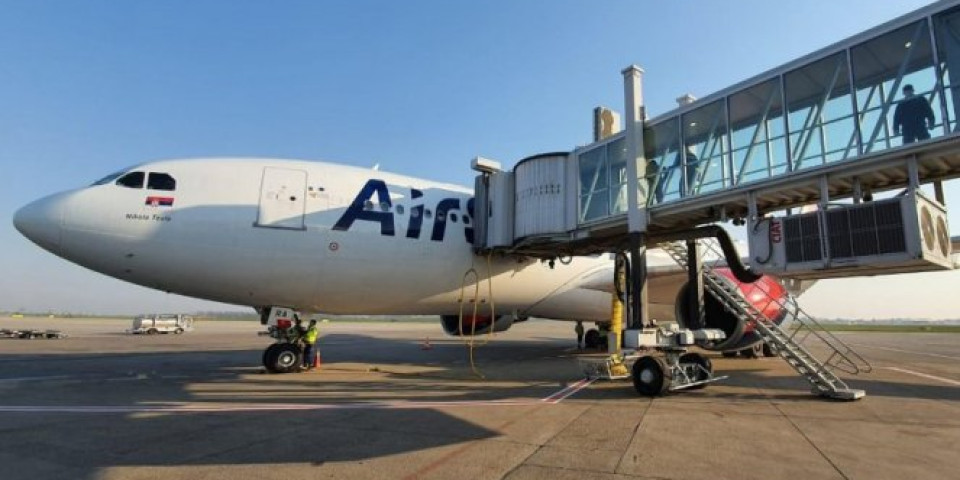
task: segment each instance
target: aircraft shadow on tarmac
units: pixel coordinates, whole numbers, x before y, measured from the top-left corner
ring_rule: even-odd
[[[422,351],[417,341],[366,337],[362,335],[328,335],[321,341],[325,371],[277,376],[261,373],[261,350],[179,350],[174,352],[18,354],[0,354],[0,406],[88,407],[92,406],[145,407],[183,404],[224,405],[223,410],[203,413],[129,412],[95,413],[0,411],[0,460],[7,460],[2,478],[100,478],[109,467],[148,467],[205,465],[308,464],[364,460],[499,437],[497,432],[429,405],[416,406],[416,402],[494,401],[524,399],[527,409],[547,407],[537,401],[578,380],[570,358],[549,357],[547,361],[566,366],[565,381],[530,380],[534,373],[511,366],[535,355],[563,353],[557,346],[490,345],[483,347],[489,358],[481,360],[496,381],[484,381],[470,376],[463,345],[444,342]],[[235,411],[236,407],[281,405],[332,406],[336,408],[310,410]],[[430,374],[390,373],[391,365],[429,366]],[[344,364],[378,365],[380,371],[338,370]],[[373,403],[383,405],[376,408],[338,408]],[[415,402],[412,407],[394,408],[405,402]]]
[[[7,459],[4,478],[101,478],[105,469],[112,467],[138,467],[275,464],[304,464],[321,465],[326,462],[357,461],[441,447],[496,437],[498,433],[434,409],[420,408],[400,410],[377,410],[325,411],[151,415],[98,414],[80,417],[56,415],[56,427],[50,425],[52,419],[38,416],[17,419],[17,425],[43,423],[29,428],[10,428],[7,415],[0,415],[0,423],[7,431],[0,440],[0,450]]]

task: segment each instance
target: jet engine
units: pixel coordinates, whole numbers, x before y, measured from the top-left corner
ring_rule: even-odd
[[[443,329],[448,335],[455,336],[461,336],[478,335],[492,332],[500,332],[508,329],[517,321],[513,315],[502,315],[495,318],[488,316],[482,316],[464,315],[461,322],[459,315],[444,315],[440,317]]]
[[[725,308],[721,302],[707,290],[704,291],[703,325],[698,325],[698,320],[691,317],[688,298],[692,293],[689,283],[685,283],[678,293],[675,308],[677,321],[685,328],[714,328],[723,330],[728,337],[721,342],[709,345],[702,345],[705,349],[718,351],[737,350],[748,348],[760,342],[761,338],[754,330],[752,322],[745,322]],[[769,320],[779,325],[788,318],[789,309],[783,307],[791,305],[794,301],[786,289],[776,278],[766,275],[752,283],[745,283],[737,280],[729,269],[717,269],[713,270],[727,281],[738,288],[742,296]]]

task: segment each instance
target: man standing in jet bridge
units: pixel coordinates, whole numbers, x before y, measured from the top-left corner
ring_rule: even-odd
[[[894,112],[894,134],[899,136],[902,128],[903,144],[908,144],[920,140],[925,140],[930,138],[929,130],[933,128],[935,122],[935,118],[930,105],[926,98],[922,95],[918,96],[914,94],[914,89],[912,85],[908,84],[902,88],[904,99],[899,102]]]

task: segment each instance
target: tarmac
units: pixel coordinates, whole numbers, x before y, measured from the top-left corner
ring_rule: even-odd
[[[322,323],[319,370],[285,375],[265,374],[259,362],[269,340],[256,322],[207,321],[185,335],[128,335],[129,319],[0,318],[0,328],[56,328],[70,335],[58,340],[0,339],[0,479],[289,479],[304,478],[396,479],[894,479],[960,479],[960,334],[840,334],[874,365],[873,373],[846,378],[851,387],[867,390],[867,397],[855,402],[828,401],[809,394],[809,387],[781,359],[727,359],[710,353],[716,372],[729,378],[704,388],[651,399],[638,396],[629,381],[583,381],[571,323],[533,320],[474,342],[472,369],[468,342],[444,335],[438,323]]]

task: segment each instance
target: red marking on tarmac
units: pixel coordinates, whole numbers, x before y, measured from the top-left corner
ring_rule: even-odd
[[[578,392],[585,388],[594,382],[597,379],[582,379],[553,394],[542,399],[541,402],[556,404]]]
[[[550,404],[557,404],[589,386],[594,380],[585,378],[541,399],[441,401],[382,402],[360,403],[313,404],[225,404],[191,403],[164,405],[96,406],[86,406],[0,405],[0,413],[58,413],[103,414],[162,413],[168,414],[191,413],[204,413],[290,411],[357,410],[366,409],[386,410],[393,409],[415,409],[452,407],[511,406],[524,406]]]

